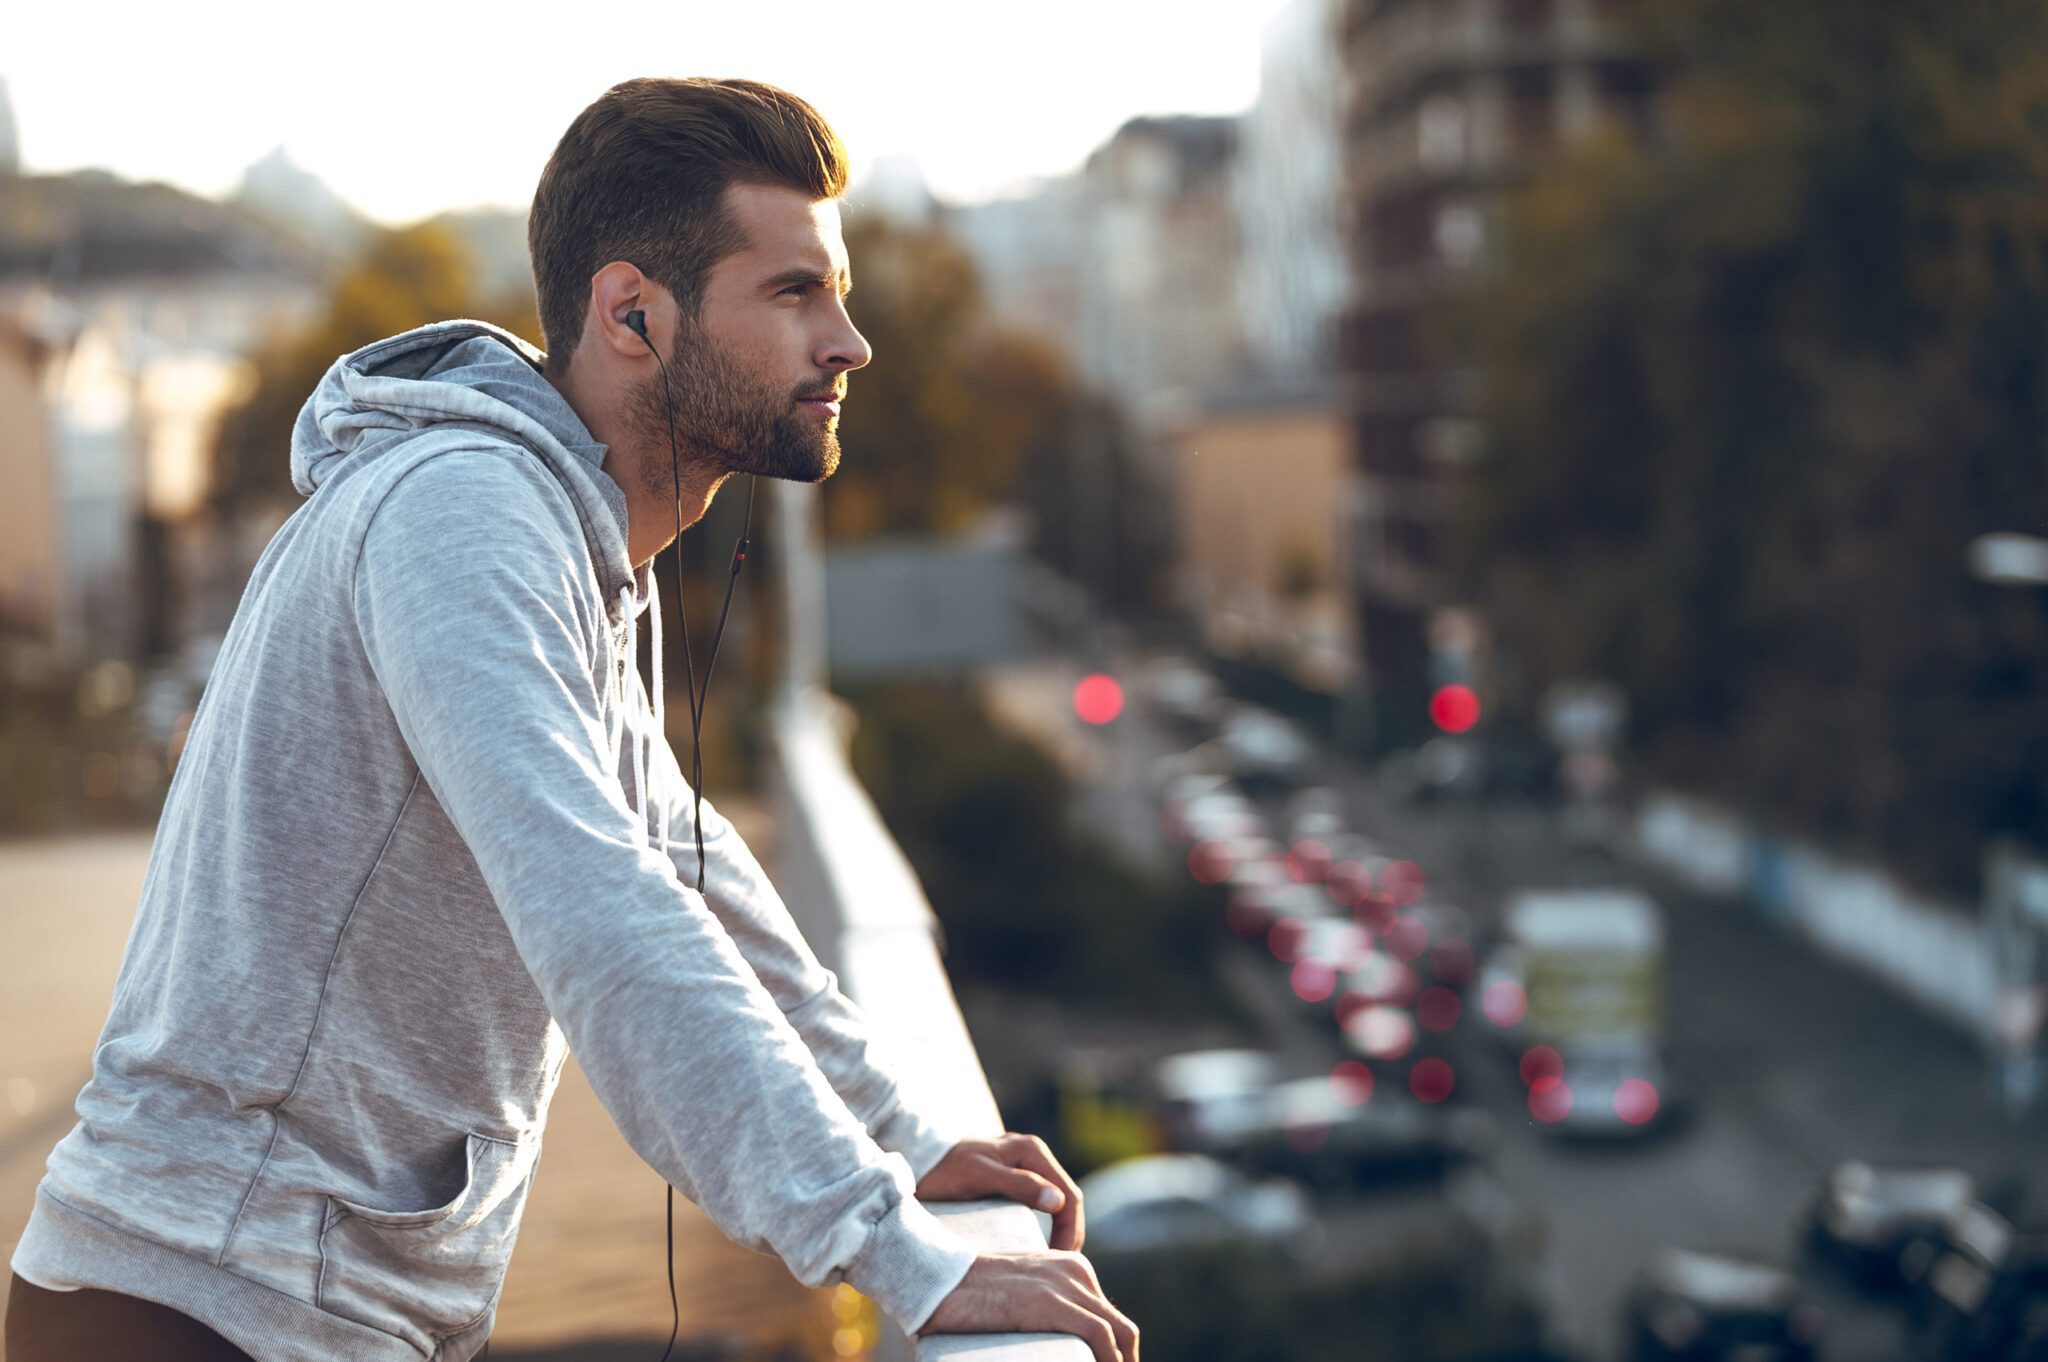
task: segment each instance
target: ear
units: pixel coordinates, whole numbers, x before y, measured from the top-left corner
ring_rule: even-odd
[[[636,266],[624,261],[612,261],[592,275],[590,304],[582,341],[619,356],[638,360],[649,356],[649,343],[627,323],[629,315],[640,312],[649,338],[673,334],[673,303],[666,291],[646,278]]]

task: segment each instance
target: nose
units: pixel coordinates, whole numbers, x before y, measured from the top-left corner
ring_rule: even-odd
[[[836,372],[850,371],[866,366],[872,358],[871,347],[852,322],[842,303],[835,306],[837,324],[830,335],[825,338],[818,361],[821,367]]]

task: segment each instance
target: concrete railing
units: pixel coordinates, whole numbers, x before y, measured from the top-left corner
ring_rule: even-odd
[[[777,825],[774,856],[779,888],[814,949],[869,1018],[907,1101],[949,1129],[978,1134],[998,1134],[1004,1127],[939,958],[936,923],[914,873],[852,772],[830,700],[819,692],[799,692],[786,698],[772,721],[770,768]],[[881,1362],[931,1362],[972,1356],[977,1362],[1089,1362],[1090,1352],[1077,1338],[1065,1335],[956,1335],[907,1340],[890,1324],[874,1355]],[[932,1203],[949,1228],[982,1251],[1046,1249],[1045,1224],[1036,1213],[1014,1202]]]

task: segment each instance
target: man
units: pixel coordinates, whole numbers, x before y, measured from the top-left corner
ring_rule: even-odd
[[[648,563],[736,471],[815,482],[835,468],[837,400],[870,353],[843,308],[850,275],[836,209],[847,167],[838,137],[801,99],[749,82],[637,80],[613,88],[574,121],[542,176],[529,225],[547,359],[481,323],[440,323],[340,359],[305,405],[293,438],[292,479],[308,500],[274,537],[253,574],[174,780],[78,1124],[55,1149],[15,1257],[7,1339],[12,1361],[240,1357],[276,1362],[471,1358],[487,1339],[561,1062],[571,1048],[633,1148],[737,1240],[780,1254],[803,1282],[850,1281],[912,1331],[1064,1330],[1087,1338],[1099,1362],[1136,1362],[1137,1332],[1103,1297],[1083,1258],[1079,1192],[1037,1141],[953,1139],[907,1108],[869,1052],[862,1019],[811,954],[732,826],[703,804],[706,893],[698,895],[694,806],[634,665],[638,617],[654,593]],[[1057,1209],[1053,1253],[974,1256],[912,1193],[938,1198],[1014,1196]]]

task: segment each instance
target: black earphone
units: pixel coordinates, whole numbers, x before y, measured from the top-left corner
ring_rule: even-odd
[[[701,724],[704,704],[731,605],[734,587],[747,555],[755,479],[750,473],[743,530],[735,548],[720,616],[715,630],[702,690],[697,686],[689,643],[682,575],[679,457],[675,431],[675,414],[667,364],[648,336],[644,311],[636,308],[625,315],[624,324],[640,338],[656,359],[662,380],[671,455],[672,492],[675,508],[676,543],[674,575],[679,625],[684,648],[692,727],[692,785],[695,798],[694,828],[698,857],[697,888],[701,896],[705,886],[705,859],[701,818],[702,784]],[[674,1189],[668,1186],[666,1225],[669,1288],[672,1308],[672,1331],[660,1362],[667,1362],[679,1332],[680,1316],[673,1267],[674,1216]],[[664,640],[655,637],[651,646],[661,648]],[[650,568],[650,590],[656,585]]]

